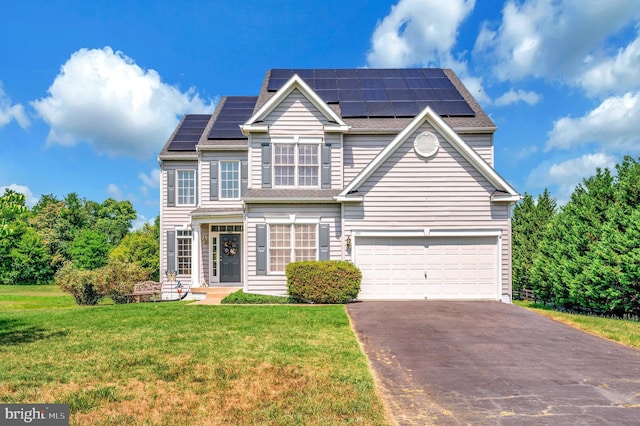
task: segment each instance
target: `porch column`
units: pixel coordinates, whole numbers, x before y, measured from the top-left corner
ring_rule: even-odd
[[[192,224],[192,242],[191,265],[191,287],[200,287],[200,271],[201,267],[200,262],[200,254],[201,250],[200,243],[200,223],[196,224]]]

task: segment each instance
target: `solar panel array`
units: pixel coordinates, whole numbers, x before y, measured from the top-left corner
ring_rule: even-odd
[[[168,148],[169,151],[195,151],[195,147],[205,128],[211,116],[210,114],[191,114],[185,116],[180,126],[174,136]]]
[[[298,74],[326,103],[339,103],[343,117],[413,117],[428,105],[438,114],[444,116],[475,116],[473,110],[441,69],[272,69],[267,87],[267,91],[277,91],[288,81],[293,74]]]
[[[247,136],[243,135],[240,130],[239,126],[248,120],[252,115],[258,97],[244,96],[235,96],[231,97],[227,97],[225,102],[222,106],[218,116],[209,133],[208,139],[247,139]]]

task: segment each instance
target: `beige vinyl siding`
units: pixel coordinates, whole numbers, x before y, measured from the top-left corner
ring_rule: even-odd
[[[210,166],[212,161],[247,161],[247,151],[207,151],[201,153],[199,168],[201,195],[200,207],[205,208],[239,208],[243,205],[241,200],[226,200],[219,197],[218,200],[210,201]],[[218,162],[218,172],[220,166]],[[241,180],[239,183],[241,188]]]
[[[187,226],[190,222],[190,212],[194,210],[197,206],[183,206],[167,207],[167,170],[197,170],[197,161],[172,161],[164,160],[161,169],[160,185],[161,193],[161,214],[160,247],[160,269],[161,279],[164,279],[164,273],[167,269],[167,231],[173,231],[178,227]],[[200,177],[196,171],[196,186],[197,200],[201,199],[198,187],[200,183]],[[190,279],[190,276],[183,275],[176,277],[184,283]],[[177,192],[177,179],[176,181],[176,194]]]
[[[302,136],[324,136],[323,123],[327,120],[323,115],[299,90],[295,89],[278,105],[274,109],[263,121],[269,126],[269,133],[273,136],[299,135]]]
[[[464,134],[460,135],[464,141],[482,157],[484,161],[493,167],[494,156],[493,153],[493,134]]]
[[[342,253],[342,235],[340,225],[340,206],[336,204],[326,205],[321,204],[305,205],[253,205],[247,205],[246,231],[247,239],[247,257],[248,273],[246,279],[247,286],[246,290],[253,293],[282,295],[286,294],[286,275],[256,275],[256,224],[265,223],[265,218],[289,218],[290,214],[295,214],[297,218],[319,218],[321,224],[330,224],[330,259],[341,259]]]
[[[461,230],[502,229],[502,257],[503,287],[506,292],[510,286],[510,226],[508,203],[491,203],[490,198],[495,189],[480,173],[428,124],[424,124],[399,147],[357,190],[365,197],[362,203],[344,203],[344,227],[347,234],[354,230],[433,229]],[[416,135],[423,131],[430,131],[439,136],[440,148],[435,156],[427,159],[417,156],[413,149],[413,141]]]
[[[347,135],[344,136],[344,145],[343,149],[344,155],[344,181],[346,187],[382,150],[386,146],[392,141],[395,135]]]

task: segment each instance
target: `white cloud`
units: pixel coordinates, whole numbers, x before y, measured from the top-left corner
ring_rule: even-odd
[[[13,104],[4,91],[0,81],[0,129],[14,120],[23,128],[29,127],[30,123],[28,118],[25,113],[23,105],[19,104]]]
[[[4,195],[6,188],[11,190],[25,195],[26,199],[26,206],[33,207],[37,203],[39,199],[33,196],[33,194],[29,187],[24,185],[19,185],[14,183],[7,186],[0,186],[0,196]]]
[[[594,65],[591,69],[587,70],[579,80],[580,85],[591,95],[598,95],[610,93],[623,93],[629,90],[633,90],[640,86],[640,36],[623,48],[619,49],[615,57],[608,58]]]
[[[156,71],[143,69],[121,52],[114,52],[109,46],[102,49],[82,49],[72,54],[48,90],[50,96],[31,103],[39,114],[51,126],[47,143],[73,146],[80,142],[90,143],[98,152],[113,156],[129,156],[144,159],[157,153],[178,123],[178,116],[187,113],[203,113],[213,110],[213,103],[202,100],[192,87],[184,93],[178,88],[164,83]]]
[[[390,14],[378,23],[372,37],[372,48],[368,54],[367,59],[370,66],[375,67],[406,67],[414,65],[434,65],[439,63],[443,56],[449,56],[456,42],[459,26],[470,14],[474,8],[475,0],[400,0],[397,5],[392,6]]]
[[[489,65],[497,77],[503,80],[516,80],[531,76],[546,78],[567,78],[572,81],[595,64],[594,59],[603,54],[608,38],[617,33],[640,16],[640,3],[636,0],[586,1],[580,0],[528,0],[522,1],[508,0],[503,9],[503,20],[497,29],[488,23],[484,23],[475,45],[474,54],[480,60],[488,58]]]
[[[134,231],[142,229],[145,224],[148,224],[153,225],[155,221],[155,218],[150,219],[144,216],[145,215],[140,215],[138,214],[136,219],[132,222],[131,231]]]
[[[627,93],[622,96],[607,98],[598,107],[579,118],[564,117],[554,122],[554,128],[549,133],[549,138],[546,145],[546,152],[553,148],[566,149],[591,143],[597,143],[608,148],[628,153],[640,151],[640,99],[640,92],[635,93]]]
[[[118,201],[122,201],[124,198],[124,194],[120,188],[115,184],[109,184],[107,188],[107,192],[110,198],[112,198]]]
[[[543,164],[532,171],[528,178],[528,185],[538,188],[553,186],[557,188],[554,193],[561,205],[566,203],[576,186],[585,178],[593,175],[598,168],[604,169],[605,168],[613,169],[617,161],[615,157],[600,151],[599,153],[587,154],[577,158],[554,164]]]
[[[139,177],[143,182],[145,186],[153,188],[159,188],[160,182],[160,169],[153,169],[148,175],[143,172],[139,173]]]
[[[540,101],[541,97],[538,93],[530,91],[518,90],[516,91],[512,89],[498,97],[494,102],[496,106],[505,106],[513,104],[521,101],[526,103],[530,105],[535,105]]]

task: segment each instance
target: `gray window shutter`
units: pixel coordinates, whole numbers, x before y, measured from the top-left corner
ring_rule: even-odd
[[[267,224],[256,224],[256,275],[266,275],[267,271],[267,254],[266,250],[267,242]]]
[[[330,258],[329,248],[330,242],[330,229],[329,224],[319,224],[319,260],[329,260]]]
[[[175,170],[167,170],[167,207],[175,207]]]
[[[271,158],[272,157],[271,150],[271,145],[268,143],[264,143],[262,146],[262,188],[272,188],[272,181]]]
[[[210,164],[210,201],[218,200],[218,161],[212,161]]]
[[[323,144],[321,152],[321,189],[331,189],[331,144]]]
[[[240,166],[241,187],[241,191],[240,193],[241,197],[245,196],[248,186],[248,161],[241,161]]]
[[[176,271],[176,267],[175,246],[176,244],[175,231],[167,231],[167,271]]]

